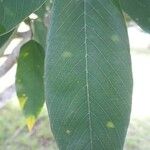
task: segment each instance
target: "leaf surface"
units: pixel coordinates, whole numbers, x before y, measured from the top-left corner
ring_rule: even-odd
[[[124,10],[138,25],[145,30],[145,31],[150,32],[150,0],[121,0],[122,6]]]
[[[46,44],[47,28],[45,24],[45,14],[47,13],[46,8],[46,4],[48,3],[45,3],[39,10],[35,12],[38,16],[38,18],[33,21],[32,22],[31,28],[32,30],[33,36],[32,38],[40,44],[41,44],[44,49],[45,49],[46,45]]]
[[[18,24],[21,22],[33,12],[41,6],[46,0],[15,0],[4,0],[0,1],[0,13],[1,11],[0,20],[0,27],[3,28],[4,31],[1,33],[0,34],[10,31],[13,28]]]
[[[4,44],[9,38],[12,34],[13,32],[12,31],[4,35],[0,36],[0,49]]]
[[[21,107],[22,108],[26,118],[26,120],[29,130],[31,130],[37,118],[38,114],[39,114],[44,103],[44,87],[43,83],[44,65],[44,51],[42,47],[36,42],[32,40],[27,43],[21,48],[19,57],[18,59],[18,63],[16,77],[16,82],[17,96],[18,96]]]
[[[51,125],[51,127],[60,150],[122,150],[128,126],[131,106],[132,83],[131,66],[127,32],[123,16],[117,0],[54,0],[50,29],[48,36],[46,55],[45,80],[46,99]]]

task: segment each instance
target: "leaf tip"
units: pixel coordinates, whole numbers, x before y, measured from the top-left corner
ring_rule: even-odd
[[[30,116],[26,118],[26,123],[29,131],[31,131],[36,121],[36,120],[35,116]]]

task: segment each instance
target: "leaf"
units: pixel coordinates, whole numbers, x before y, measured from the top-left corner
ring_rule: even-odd
[[[38,16],[38,18],[32,21],[31,24],[32,24],[31,27],[33,35],[32,38],[40,44],[41,44],[44,49],[45,49],[46,44],[47,28],[44,21],[46,12],[46,5],[48,3],[45,3],[45,5],[42,6],[39,10],[35,12]]]
[[[33,39],[42,45],[43,48],[45,48],[46,43],[47,29],[45,25],[44,26],[44,22],[38,19],[34,21],[33,24]]]
[[[32,40],[27,43],[21,48],[20,53],[18,60],[18,64],[16,76],[16,82],[17,96],[18,96],[21,107],[22,108],[26,118],[26,120],[29,130],[31,130],[37,118],[37,117],[41,110],[43,106],[44,102],[44,87],[43,83],[44,65],[44,51],[42,47],[36,42]]]
[[[4,35],[0,36],[0,49],[3,45],[9,38],[12,34],[12,31]]]
[[[60,0],[54,0],[50,29],[48,37],[48,44],[46,52],[45,82],[46,98],[52,130],[60,150],[122,150],[128,126],[131,106],[132,83],[131,64],[127,33],[123,16],[117,0]]]
[[[0,15],[1,13],[0,18],[0,22],[3,20],[4,18],[3,19],[4,15],[4,9],[1,3],[2,3],[0,0]],[[0,24],[0,33],[1,35],[4,31],[5,33],[5,30],[3,26],[2,27],[1,22]]]
[[[0,28],[1,26],[4,30],[1,34],[9,31],[13,28],[23,20],[27,17],[33,12],[39,8],[46,0],[29,0],[31,1],[25,0],[2,0],[4,1],[0,1],[1,16],[0,19]]]
[[[45,50],[46,44],[46,40],[48,27],[50,18],[50,12],[52,4],[52,1],[50,0],[48,0],[40,9],[35,12],[35,14],[39,17],[36,20],[32,21],[32,26],[31,24],[32,29],[31,27],[33,33],[33,37],[32,38],[42,45]]]
[[[145,30],[145,31],[150,32],[150,0],[121,0],[121,3],[124,10],[139,26]]]

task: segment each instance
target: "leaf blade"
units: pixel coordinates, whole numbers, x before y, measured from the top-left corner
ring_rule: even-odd
[[[4,13],[1,14],[0,26],[4,28],[4,31],[0,34],[5,34],[3,33],[8,32],[18,24],[21,22],[33,12],[41,6],[46,0],[31,0],[30,2],[25,0],[5,0],[0,2],[0,6],[2,9],[0,10]]]
[[[48,47],[46,51],[46,61],[45,76],[46,78],[45,85],[47,106],[51,123],[51,127],[59,147],[62,150],[79,150],[83,149],[88,150],[95,150],[104,149],[106,150],[115,149],[122,150],[129,119],[131,103],[132,83],[131,67],[127,33],[122,14],[118,5],[117,1],[100,0],[76,1],[70,1],[62,0],[61,2],[56,0],[53,7],[53,13],[48,41]],[[120,113],[117,117],[116,113]]]
[[[16,77],[16,85],[17,95],[19,99],[20,105],[24,113],[29,130],[31,130],[43,106],[44,102],[44,87],[43,83],[44,65],[44,51],[42,47],[36,42],[32,40],[23,45],[23,46],[20,51],[20,54],[18,59],[18,63]]]

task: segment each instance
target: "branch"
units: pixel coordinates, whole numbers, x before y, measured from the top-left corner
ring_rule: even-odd
[[[5,105],[11,98],[15,92],[15,84],[14,84],[12,85],[11,85],[7,88],[1,93],[0,94],[0,107],[1,109],[4,105],[5,107]]]
[[[30,36],[31,32],[30,34],[31,31],[27,31],[29,32],[20,33],[19,35],[19,33],[17,34],[21,37],[19,38],[22,38],[22,41],[14,48],[13,52],[9,55],[7,55],[7,58],[3,65],[0,67],[0,77],[4,76],[13,66],[16,62],[20,51],[21,46],[29,40],[30,40]]]

